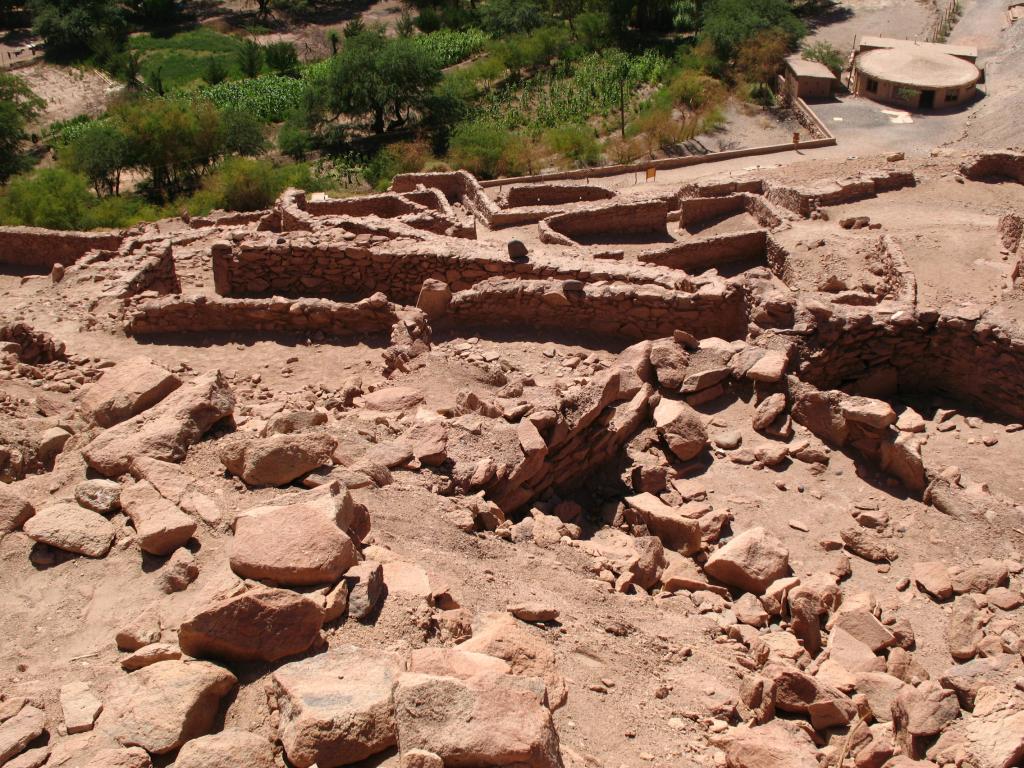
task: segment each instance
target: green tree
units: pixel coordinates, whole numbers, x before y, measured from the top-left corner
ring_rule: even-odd
[[[207,58],[203,68],[203,79],[211,85],[216,85],[227,79],[228,75],[228,69],[227,65],[220,56],[213,55]]]
[[[22,145],[28,138],[26,127],[40,115],[46,103],[36,95],[20,77],[6,73],[0,73],[0,184],[23,167],[24,159],[21,154]]]
[[[325,100],[327,109],[337,115],[344,114],[356,117],[370,115],[374,133],[384,133],[389,112],[400,121],[407,119],[409,111],[423,106],[432,89],[442,77],[429,51],[409,38],[387,39],[380,30],[370,30],[349,39],[333,63],[327,77]]]
[[[264,61],[264,49],[259,43],[252,39],[247,39],[243,41],[237,55],[239,68],[244,75],[249,78],[255,78],[261,73]]]
[[[299,59],[295,44],[287,41],[280,41],[268,44],[265,48],[265,54],[267,65],[274,71],[286,76],[297,77],[299,73]]]
[[[737,68],[748,81],[757,85],[759,94],[766,99],[770,98],[770,86],[772,79],[776,76],[789,49],[789,42],[785,33],[778,29],[766,29],[758,32],[746,41],[739,53],[736,64]]]
[[[770,29],[778,29],[791,47],[806,34],[806,28],[794,14],[787,0],[709,0],[705,10],[701,36],[712,44],[717,55],[724,61],[733,61],[744,44],[759,32]]]
[[[79,132],[67,150],[63,160],[71,170],[82,174],[89,180],[98,196],[119,195],[122,172],[130,166],[129,146],[125,136],[112,120],[98,120],[90,123]]]
[[[95,39],[122,40],[126,32],[126,26],[121,4],[113,0],[29,0],[29,6],[34,18],[34,29],[46,44],[47,54],[59,58],[77,58],[88,54]]]
[[[332,56],[337,54],[341,39],[339,33],[334,29],[330,29],[327,33],[326,37],[332,51]]]
[[[221,118],[225,153],[249,156],[255,156],[261,154],[267,147],[265,132],[265,124],[249,112],[241,109],[227,109],[220,114]]]
[[[62,168],[47,168],[32,174],[15,178],[9,184],[3,204],[9,218],[18,224],[55,229],[80,229],[86,226],[88,211],[94,200],[84,177]]]
[[[543,25],[544,21],[544,7],[540,0],[487,0],[480,10],[480,18],[484,30],[496,37],[503,35],[528,32]]]

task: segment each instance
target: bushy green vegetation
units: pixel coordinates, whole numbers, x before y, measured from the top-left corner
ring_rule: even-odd
[[[842,53],[833,45],[825,41],[821,41],[804,46],[801,51],[802,57],[811,61],[815,61],[824,65],[837,76],[842,72],[845,66],[845,60]]]
[[[29,138],[27,127],[39,114],[45,105],[19,77],[0,72],[0,183],[4,182],[12,175],[24,167],[26,159],[21,152],[22,146]]]
[[[37,28],[55,57],[86,60],[112,72],[126,84],[126,94],[97,120],[78,119],[50,126],[42,140],[55,148],[60,167],[18,177],[3,201],[4,220],[65,216],[82,226],[124,222],[169,210],[166,206],[251,208],[265,205],[296,161],[314,161],[319,173],[301,185],[314,188],[324,177],[383,189],[394,174],[429,167],[462,167],[484,176],[530,174],[554,167],[585,167],[607,162],[628,162],[680,151],[680,143],[722,127],[724,102],[735,93],[767,104],[783,57],[796,49],[805,30],[793,0],[413,0],[390,31],[358,18],[325,33],[326,60],[303,63],[293,43],[260,44],[255,36],[299,13],[312,20],[320,0],[254,0],[251,7],[259,26],[231,35],[189,24],[176,0],[28,0]],[[27,127],[36,116],[29,95],[0,102],[0,160],[13,158],[0,172],[0,178],[26,169]],[[43,189],[55,190],[57,202],[34,215],[26,202]],[[805,48],[805,55],[834,67],[839,52],[822,45]]]

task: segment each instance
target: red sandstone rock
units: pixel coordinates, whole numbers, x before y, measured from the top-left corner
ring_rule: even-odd
[[[6,534],[20,529],[27,520],[35,513],[31,504],[15,491],[5,484],[0,483],[0,537]]]
[[[752,728],[740,728],[732,729],[726,738],[727,746],[725,759],[727,768],[816,768],[818,764],[816,757],[816,751],[806,734],[799,735],[777,723],[770,723]]]
[[[409,412],[425,399],[421,391],[408,387],[391,387],[363,395],[363,406],[368,409],[379,411],[396,411]]]
[[[704,568],[707,574],[726,584],[759,594],[763,593],[772,582],[784,576],[789,572],[788,561],[788,552],[779,540],[760,527],[756,527],[739,534],[711,555]]]
[[[137,456],[146,456],[172,462],[181,461],[190,445],[198,441],[213,425],[233,412],[234,398],[220,373],[216,371],[203,375],[174,392],[154,407],[103,432],[87,445],[82,452],[90,466],[101,474],[111,477],[126,473]]]
[[[236,678],[227,670],[206,662],[192,661],[163,661],[144,668],[116,681],[105,696],[105,707],[99,722],[99,728],[110,734],[124,746],[139,746],[154,754],[165,754],[178,748],[187,741],[207,733],[214,724],[221,700],[236,684]]]
[[[105,556],[113,543],[115,534],[113,526],[99,514],[70,503],[57,503],[43,508],[24,523],[24,531],[32,539],[65,551],[96,558]]]
[[[220,658],[232,661],[273,661],[304,652],[318,640],[323,618],[323,607],[317,602],[288,590],[258,587],[233,597],[229,597],[198,608],[181,625],[178,632],[179,645],[184,652],[192,656]]]
[[[100,427],[110,427],[134,416],[158,403],[182,384],[179,378],[146,358],[139,357],[126,360],[105,371],[101,378],[83,391],[79,404],[82,414]]]
[[[121,495],[121,501],[126,513],[131,519],[138,534],[140,547],[146,552],[162,556],[167,555],[187,543],[198,526],[195,520],[181,511],[177,506],[161,496],[151,484],[146,481],[141,481],[124,488]]]
[[[324,654],[282,665],[272,674],[272,689],[280,714],[280,738],[289,762],[297,768],[308,768],[314,764],[321,768],[331,768],[361,761],[394,745],[397,735],[392,689],[401,668],[401,658],[396,654],[379,650],[343,645],[332,648]]]
[[[242,768],[276,768],[272,745],[264,738],[253,733],[236,730],[226,730],[219,733],[199,737],[188,742],[180,749],[174,764],[175,768]]]
[[[481,765],[529,768],[561,768],[558,739],[545,700],[544,682],[538,678],[483,674],[464,679],[406,672],[400,676],[395,691],[395,713],[401,750],[420,749],[439,755],[447,766],[470,768]]]
[[[221,448],[220,457],[226,468],[251,486],[278,486],[286,484],[320,467],[331,463],[332,455],[337,443],[334,437],[325,432],[305,432],[299,433],[278,434],[259,439],[238,436],[226,442]]]
[[[229,550],[231,568],[240,576],[259,580],[266,579],[288,587],[337,582],[344,572],[357,563],[358,554],[352,540],[339,527],[330,503],[316,502],[304,503],[300,496],[300,502],[286,506],[253,508],[236,518],[234,535]]]

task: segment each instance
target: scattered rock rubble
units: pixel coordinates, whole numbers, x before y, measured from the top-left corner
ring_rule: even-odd
[[[100,242],[87,238],[62,243],[60,270],[36,280],[41,300],[70,297],[95,274],[91,310],[68,304],[83,326],[65,342],[12,316],[0,330],[0,407],[13,425],[0,432],[0,568],[6,597],[0,689],[0,766],[213,768],[352,765],[548,768],[651,764],[770,768],[1010,768],[1024,761],[1024,645],[1020,505],[999,463],[1019,452],[1024,334],[978,309],[920,309],[898,249],[883,243],[885,280],[859,299],[792,289],[772,232],[829,221],[825,209],[915,185],[913,172],[889,169],[830,184],[709,183],[645,201],[623,200],[611,189],[568,185],[513,187],[495,199],[467,173],[396,178],[393,192],[359,201],[317,201],[290,190],[271,211],[155,225]],[[619,258],[562,240],[595,238],[633,215],[630,238],[679,222],[696,228],[721,216],[752,216],[767,250],[732,278]],[[500,248],[477,231],[536,225],[544,247]],[[600,339],[550,341],[551,329],[592,320]],[[352,304],[324,297],[357,277],[369,295]],[[1013,154],[964,167],[969,178],[1018,161]],[[728,252],[740,241],[704,239],[700,258]],[[110,341],[111,360],[75,354],[99,338]],[[851,215],[831,226],[853,232],[882,225]],[[395,287],[381,295],[370,274],[386,267]],[[208,337],[171,340],[192,318]],[[294,350],[266,333],[301,336]],[[312,257],[306,276],[293,266]]]

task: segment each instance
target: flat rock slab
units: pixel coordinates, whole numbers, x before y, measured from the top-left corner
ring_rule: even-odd
[[[369,410],[384,411],[398,411],[407,412],[412,410],[424,400],[424,396],[419,390],[409,387],[391,387],[363,395],[363,406]]]
[[[25,533],[34,540],[62,550],[95,558],[104,557],[108,552],[114,540],[115,532],[113,525],[105,518],[97,513],[70,503],[59,503],[45,507],[27,521],[24,526]]]
[[[390,652],[353,646],[338,646],[323,654],[283,665],[272,674],[272,688],[280,713],[280,738],[289,762],[299,768],[308,768],[314,764],[321,768],[331,768],[361,761],[395,745],[397,737],[392,690],[402,666],[401,657]]]
[[[126,513],[131,519],[136,529],[142,550],[154,555],[167,556],[188,542],[197,528],[197,522],[164,497],[147,481],[143,480],[127,487],[121,493],[121,503]]]
[[[712,554],[703,568],[708,575],[724,583],[757,594],[763,594],[771,582],[789,574],[788,552],[779,540],[761,527],[755,527],[739,534]]]
[[[24,751],[31,742],[45,732],[46,719],[44,711],[30,705],[25,705],[13,716],[0,725],[0,765]]]
[[[127,473],[136,457],[146,456],[165,461],[180,462],[185,456],[189,446],[199,441],[212,426],[233,413],[235,402],[227,383],[218,370],[198,376],[192,383],[184,385],[149,410],[105,430],[90,442],[82,452],[90,467],[106,477],[114,477]]]
[[[106,693],[107,703],[98,726],[124,746],[138,746],[153,754],[165,754],[181,747],[184,743],[207,733],[212,729],[219,710],[221,700],[237,683],[235,676],[225,669],[207,662],[195,661],[163,661],[144,668],[115,682]]]
[[[235,730],[226,730],[219,733],[203,736],[188,742],[180,749],[174,764],[175,768],[276,768],[272,745],[264,738],[253,733]]]
[[[558,737],[553,725],[550,711],[545,705],[545,685],[540,678],[485,674],[466,679],[417,673],[405,673],[399,677],[395,692],[395,714],[402,751],[420,749],[439,755],[447,766],[469,768],[476,766],[516,766],[520,768],[553,768],[561,766]]]
[[[180,625],[178,636],[181,650],[190,656],[219,658],[231,661],[273,661],[304,652],[317,641],[324,614],[322,604],[289,590],[264,587],[258,588],[202,606]]]
[[[102,703],[86,682],[74,682],[63,685],[60,689],[60,702],[66,728],[68,734],[72,734],[84,732],[91,730],[103,707]]]
[[[155,405],[181,385],[181,379],[146,358],[132,358],[117,364],[103,373],[99,380],[84,390],[79,402],[82,413],[96,425],[107,428],[130,418]]]
[[[338,526],[335,518],[320,504],[315,503],[300,503],[287,506],[258,508],[248,511],[236,519],[234,537],[229,546],[230,566],[239,576],[260,580],[267,579],[286,586],[301,586],[337,582],[344,572],[357,563],[358,556],[354,543]]]
[[[284,485],[320,467],[331,464],[333,452],[337,444],[336,438],[323,431],[277,434],[262,438],[236,436],[225,442],[220,452],[221,461],[228,470],[239,477],[249,486],[279,486]]]

